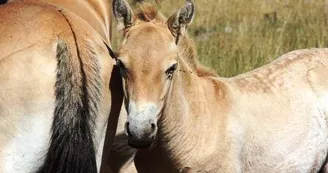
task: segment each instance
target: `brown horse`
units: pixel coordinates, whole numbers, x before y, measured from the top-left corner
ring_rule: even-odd
[[[8,3],[0,6],[0,82],[0,172],[9,173],[33,172],[44,173],[92,173],[99,172],[108,118],[110,122],[108,128],[110,138],[115,134],[116,124],[123,96],[121,92],[121,84],[119,75],[115,74],[114,66],[115,62],[109,55],[106,45],[110,45],[110,24],[111,14],[110,9],[111,5],[108,0],[84,0],[12,0]],[[111,139],[107,138],[108,144],[110,148]]]
[[[230,78],[217,77],[200,66],[196,61],[196,53],[185,32],[187,25],[191,23],[194,13],[194,5],[192,1],[188,0],[185,6],[167,20],[159,18],[155,10],[144,11],[134,15],[125,0],[115,0],[113,8],[117,20],[123,27],[125,39],[120,47],[118,61],[122,74],[126,108],[128,114],[125,126],[129,144],[137,148],[153,148],[150,152],[140,150],[140,157],[136,156],[135,163],[139,172],[285,172],[298,172],[302,173],[324,171],[328,145],[328,49],[313,49],[293,51],[282,56],[272,63],[253,71]]]

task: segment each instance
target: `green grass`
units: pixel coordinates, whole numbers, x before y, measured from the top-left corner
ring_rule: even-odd
[[[328,47],[328,1],[322,0],[195,0],[196,8],[196,15],[193,23],[188,29],[189,35],[193,38],[196,43],[200,62],[205,65],[215,69],[219,75],[227,77],[232,76],[249,71],[272,61],[281,55],[293,50],[306,48],[321,47]],[[160,7],[161,11],[167,16],[171,15],[180,7],[184,4],[185,0],[162,0]],[[113,43],[118,45],[118,40]],[[115,39],[119,39],[116,35]]]

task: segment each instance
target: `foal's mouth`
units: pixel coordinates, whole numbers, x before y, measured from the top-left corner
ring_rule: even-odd
[[[138,149],[147,149],[151,147],[153,143],[152,141],[144,141],[142,142],[138,141],[138,142],[136,141],[128,140],[128,144],[132,147]]]

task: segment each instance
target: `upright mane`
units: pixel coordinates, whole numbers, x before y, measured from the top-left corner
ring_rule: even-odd
[[[189,67],[201,77],[204,76],[218,76],[214,71],[202,65],[198,62],[197,56],[197,52],[195,44],[193,40],[189,38],[188,34],[183,34],[185,35],[181,36],[178,44],[179,52],[182,57],[187,63]],[[135,12],[137,19],[146,22],[152,22],[160,25],[164,25],[167,26],[166,21],[167,23],[167,18],[160,12],[158,10],[154,5],[147,3],[143,3],[139,5],[139,9],[138,7]]]

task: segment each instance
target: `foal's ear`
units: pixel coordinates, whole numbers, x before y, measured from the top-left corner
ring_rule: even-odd
[[[195,9],[193,0],[187,0],[186,4],[181,8],[174,14],[168,19],[167,24],[173,36],[177,38],[177,42],[180,34],[184,34],[183,33],[187,26],[188,25],[192,22],[195,13]]]
[[[118,29],[120,30],[124,29],[125,31],[129,29],[133,24],[134,16],[132,11],[128,3],[124,0],[113,0],[113,5],[112,3],[113,11],[114,15],[118,23]]]

